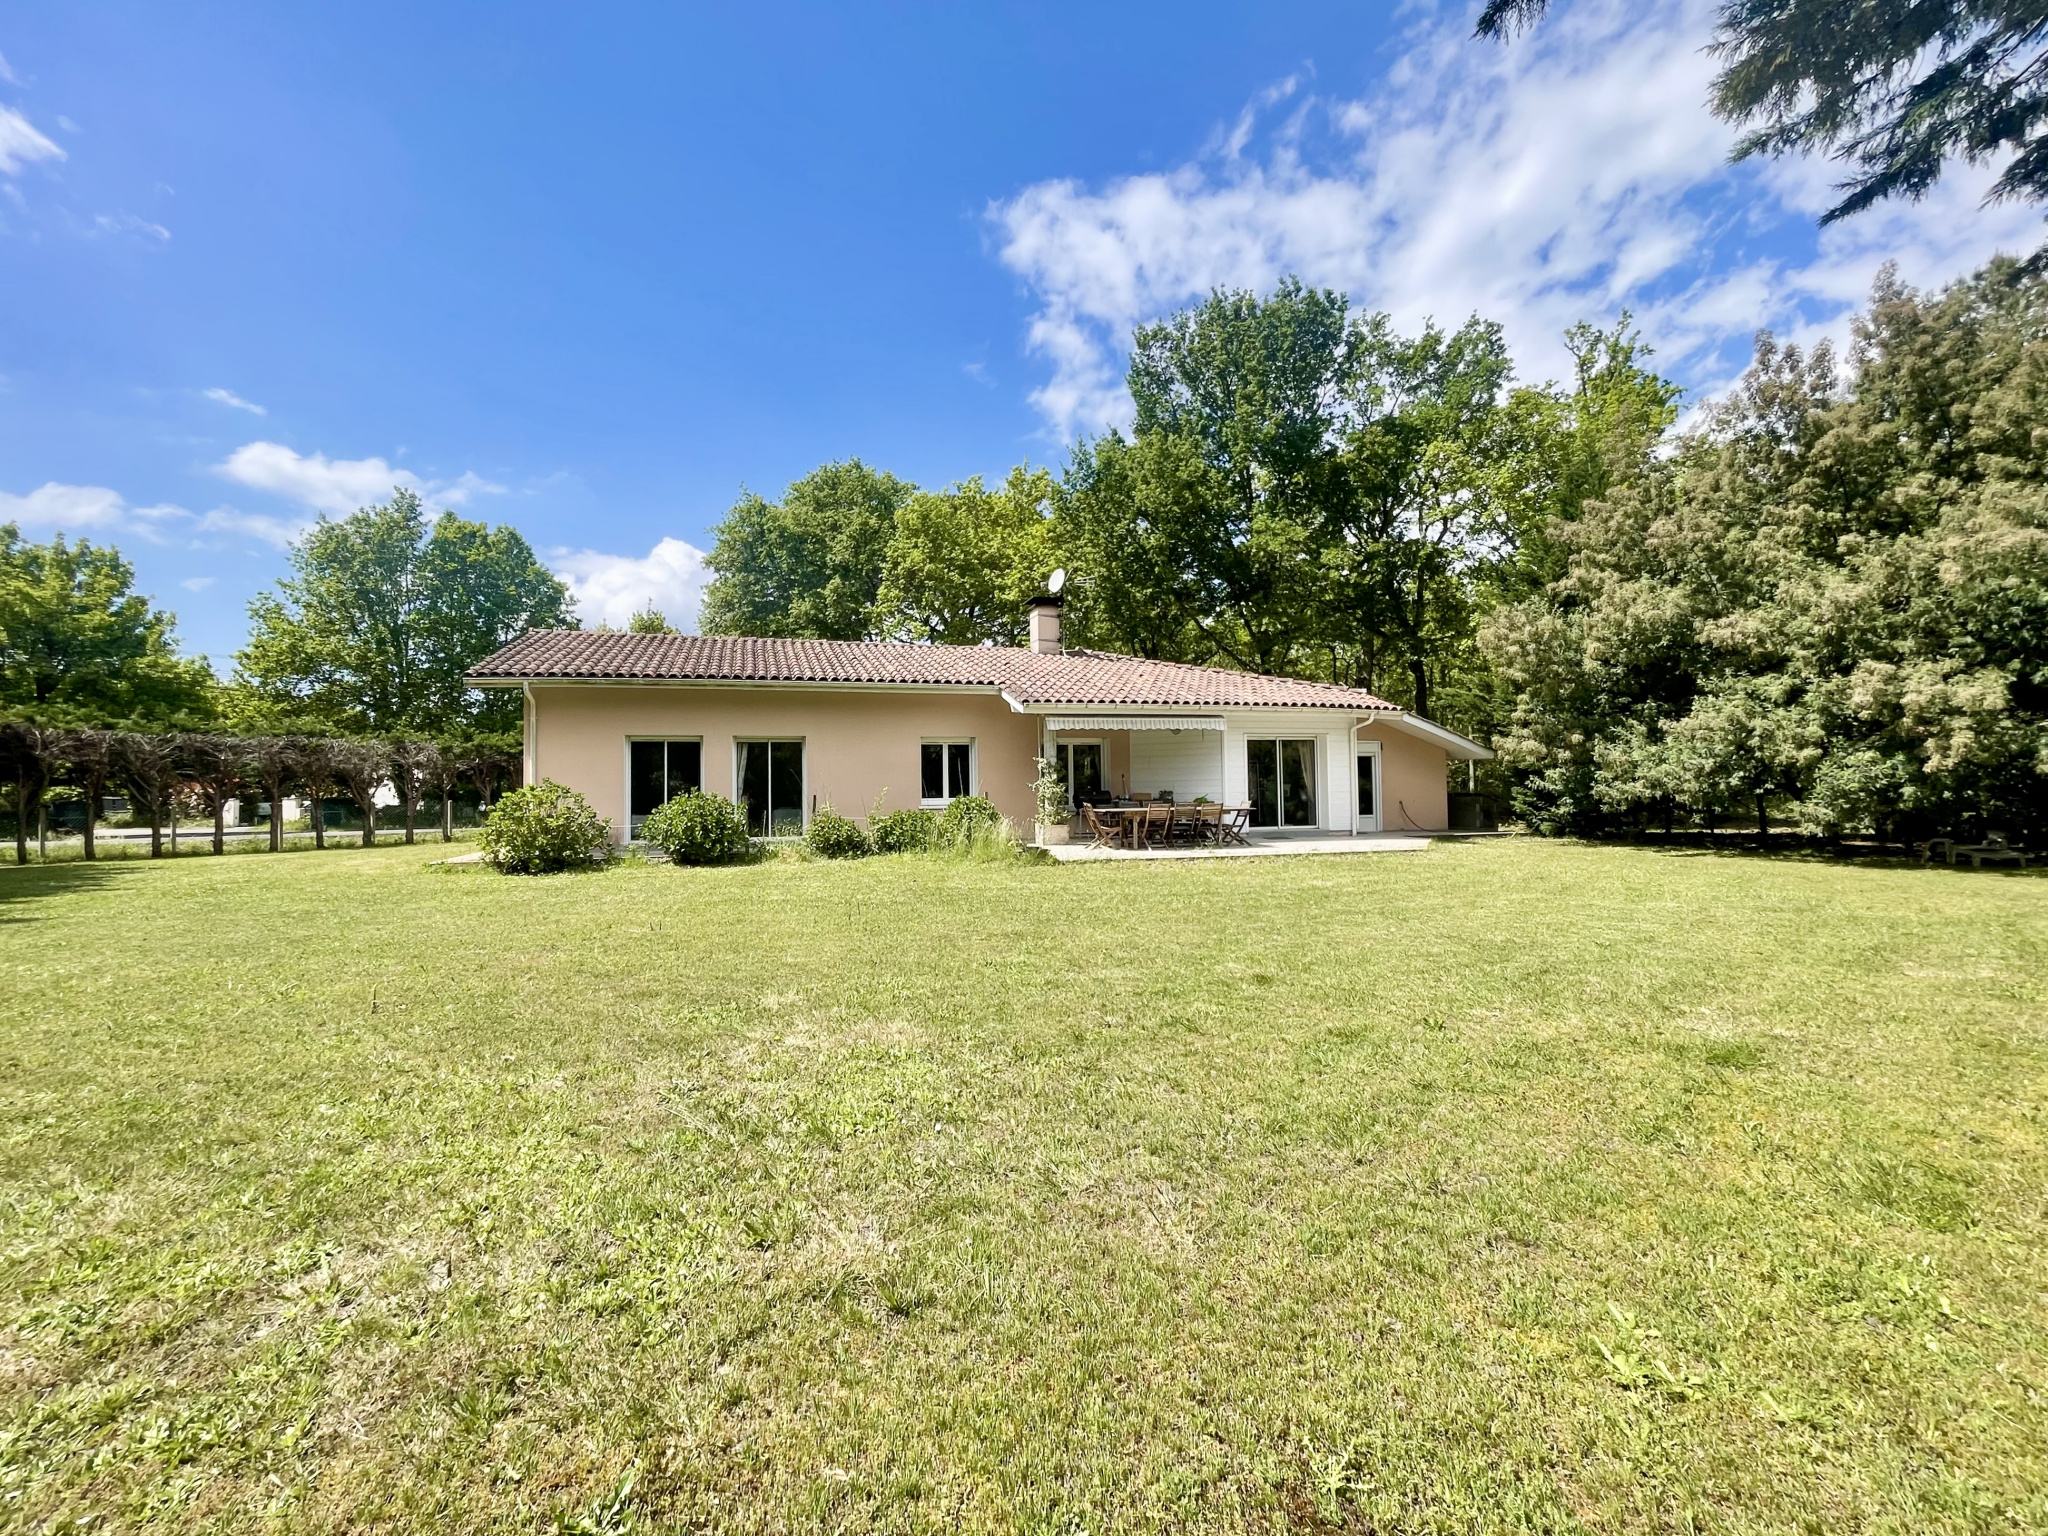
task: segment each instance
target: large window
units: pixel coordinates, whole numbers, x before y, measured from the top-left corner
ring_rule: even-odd
[[[681,740],[634,740],[629,743],[628,789],[630,832],[636,836],[644,819],[671,798],[691,790],[702,789],[702,749],[700,739]]]
[[[941,805],[956,797],[974,794],[973,765],[973,743],[969,740],[926,741],[921,744],[921,799],[928,805]]]
[[[1106,803],[1109,798],[1106,747],[1102,742],[1060,742],[1055,747],[1057,769],[1066,788],[1069,805],[1076,806]]]
[[[745,808],[750,832],[755,836],[800,837],[804,827],[804,745],[802,741],[743,741],[736,743],[739,798]]]
[[[1317,826],[1315,744],[1312,739],[1255,739],[1247,742],[1252,826],[1264,827],[1312,827]]]

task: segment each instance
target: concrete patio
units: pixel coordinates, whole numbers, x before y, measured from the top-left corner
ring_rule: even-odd
[[[1350,855],[1425,851],[1431,841],[1430,835],[1364,834],[1357,835],[1269,836],[1253,835],[1248,846],[1165,847],[1140,850],[1096,847],[1086,841],[1044,848],[1056,861],[1071,862],[1160,860],[1238,859],[1293,855]]]

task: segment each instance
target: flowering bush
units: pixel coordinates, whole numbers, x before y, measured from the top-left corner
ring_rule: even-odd
[[[598,817],[581,794],[548,779],[504,795],[491,810],[478,837],[485,861],[504,874],[550,873],[602,864],[609,857],[609,821]]]
[[[640,837],[679,865],[706,865],[732,862],[746,856],[751,846],[744,809],[722,796],[690,790],[669,800],[644,820]]]

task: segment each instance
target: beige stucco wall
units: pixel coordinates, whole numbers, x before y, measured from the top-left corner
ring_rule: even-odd
[[[751,688],[681,684],[613,686],[532,686],[531,749],[536,773],[579,790],[622,840],[626,830],[627,739],[634,737],[701,737],[704,789],[733,797],[736,738],[802,739],[805,743],[806,811],[812,798],[860,821],[881,796],[885,811],[919,804],[921,742],[930,738],[969,738],[975,742],[977,789],[1029,834],[1039,722],[1011,711],[997,695]]]
[[[1379,740],[1381,747],[1382,798],[1380,828],[1388,833],[1416,830],[1438,831],[1448,829],[1447,754],[1439,745],[1388,728],[1375,733],[1369,728],[1360,731],[1360,741]]]

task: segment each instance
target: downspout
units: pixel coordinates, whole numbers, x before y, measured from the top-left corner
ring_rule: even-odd
[[[1345,770],[1352,801],[1352,822],[1351,835],[1359,836],[1357,824],[1362,814],[1357,802],[1357,763],[1359,748],[1357,734],[1363,722],[1355,718],[1348,732],[1349,760]],[[1376,779],[1374,788],[1377,794],[1379,787]]]
[[[522,772],[524,784],[529,785],[538,782],[537,743],[537,714],[529,680],[522,680],[523,765]]]

